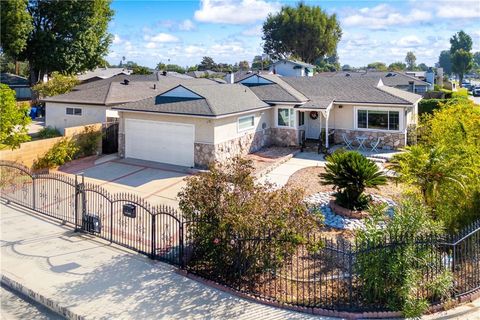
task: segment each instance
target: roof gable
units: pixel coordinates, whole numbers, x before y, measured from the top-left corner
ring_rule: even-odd
[[[156,97],[164,97],[190,99],[200,99],[205,98],[198,94],[182,85],[178,85],[178,86],[159,95]]]
[[[239,83],[249,85],[255,85],[270,84],[275,83],[257,74],[253,74],[239,81]]]

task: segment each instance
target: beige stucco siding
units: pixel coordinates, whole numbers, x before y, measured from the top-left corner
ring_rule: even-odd
[[[260,131],[270,128],[272,126],[273,116],[273,108],[265,110],[227,117],[214,120],[214,142],[215,144],[241,137],[248,134]],[[244,117],[251,116],[254,115],[254,127],[250,129],[246,130],[239,131],[238,126],[238,119]],[[264,128],[262,127],[265,122]]]
[[[129,112],[123,111],[120,115],[120,121],[122,122],[120,126],[120,133],[124,133],[122,131],[124,127],[124,119],[136,119],[153,121],[192,124],[195,126],[195,143],[214,143],[214,128],[213,119],[199,118],[184,116],[176,116],[156,114],[144,113]]]
[[[106,114],[107,106],[61,103],[46,102],[46,126],[55,127],[63,133],[64,128],[69,127],[83,126],[89,124],[102,123],[106,122]],[[66,108],[71,108],[78,108],[82,109],[82,115],[66,115]]]

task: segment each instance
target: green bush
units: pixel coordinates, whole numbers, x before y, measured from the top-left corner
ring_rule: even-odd
[[[456,91],[452,92],[452,98],[468,98],[468,90],[465,88],[460,88]]]
[[[43,139],[52,138],[61,136],[61,133],[55,128],[49,127],[45,127],[39,131],[37,135],[38,138]]]
[[[405,197],[396,208],[392,218],[385,214],[385,206],[371,207],[371,218],[365,219],[365,229],[359,229],[356,235],[357,252],[354,268],[361,284],[362,295],[368,304],[379,305],[384,305],[393,311],[401,310],[405,317],[418,317],[428,308],[430,299],[443,300],[448,298],[452,288],[453,280],[451,272],[445,268],[438,256],[432,253],[432,247],[428,240],[438,239],[443,233],[442,225],[430,217],[429,208],[425,206],[416,197]],[[383,228],[379,228],[380,223],[386,224]],[[388,243],[397,243],[392,245]]]
[[[368,159],[356,151],[341,152],[335,152],[331,155],[327,157],[327,161],[325,169],[325,173],[320,174],[322,184],[333,185],[336,191],[336,203],[346,208],[353,210],[360,210],[364,209],[368,206],[369,200],[363,193],[366,187],[375,187],[386,184],[387,180],[383,173],[374,162]]]
[[[72,139],[64,138],[58,142],[42,157],[36,160],[33,165],[33,169],[38,169],[51,168],[55,167],[60,166],[69,161],[73,160],[74,156],[77,152],[78,148]]]
[[[99,142],[102,136],[101,131],[97,130],[92,126],[86,126],[83,132],[76,136],[76,143],[78,147],[78,151],[76,155],[76,158],[88,156],[96,154],[98,147]]]
[[[282,188],[273,190],[271,185],[257,184],[252,174],[253,170],[251,162],[238,158],[226,164],[216,164],[211,167],[209,172],[187,178],[187,185],[179,194],[179,205],[185,219],[196,223],[188,223],[186,232],[193,247],[192,257],[189,262],[190,266],[221,281],[235,282],[244,279],[253,279],[264,272],[281,266],[301,243],[305,243],[306,235],[317,229],[321,222],[315,219],[308,211],[302,190]]]

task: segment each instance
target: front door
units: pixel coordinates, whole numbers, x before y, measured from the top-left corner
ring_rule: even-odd
[[[318,116],[316,119],[312,119],[312,115],[310,112],[306,112],[306,126],[307,124],[306,137],[309,139],[318,139],[319,137],[321,128],[320,127],[321,116],[322,116],[320,112],[317,112]]]

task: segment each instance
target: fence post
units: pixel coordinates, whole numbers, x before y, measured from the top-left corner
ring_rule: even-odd
[[[36,178],[35,175],[32,175],[32,204],[33,210],[36,210],[36,181],[35,183]]]
[[[353,260],[353,251],[350,244],[348,253],[349,257],[349,264],[348,268],[349,276],[349,289],[348,287],[349,293],[349,306],[351,310],[352,308],[352,304],[353,286],[353,266],[352,268]]]
[[[184,253],[184,229],[183,222],[179,221],[180,228],[179,231],[179,253],[180,257],[179,258],[180,268],[184,269],[185,268]]]
[[[74,212],[75,226],[74,231],[77,232],[78,230],[78,206],[79,198],[78,200],[79,194],[79,189],[78,178],[76,174],[75,177],[75,191],[74,208]]]
[[[151,259],[155,259],[156,257],[156,214],[152,214],[152,221],[151,228],[152,226],[151,233]]]
[[[110,206],[110,243],[114,242],[113,241],[113,211],[114,213],[113,207],[113,203],[111,200],[110,203],[111,201]]]

